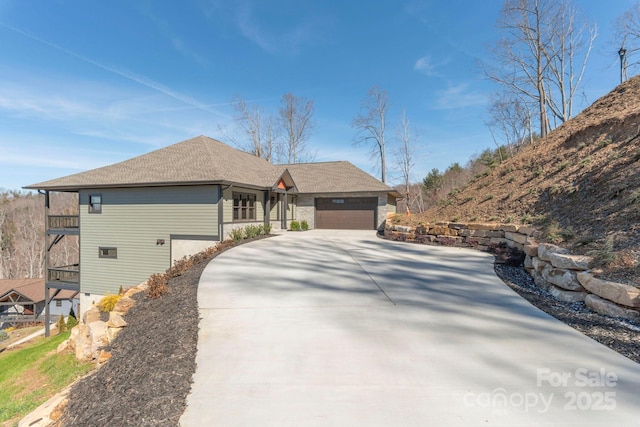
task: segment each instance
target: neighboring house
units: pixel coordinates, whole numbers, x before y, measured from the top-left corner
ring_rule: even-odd
[[[11,323],[35,321],[39,321],[43,320],[43,314],[45,306],[45,281],[42,277],[41,279],[0,279],[0,325]],[[78,301],[78,291],[62,290],[50,302],[49,307],[50,313],[56,320],[61,314],[67,316],[73,307],[75,313],[77,313],[79,300]]]
[[[48,215],[50,192],[79,192],[79,216],[48,216],[47,234],[53,243],[68,234],[80,235],[80,252],[81,266],[47,267],[47,287],[61,289],[81,289],[81,307],[88,307],[102,296],[139,283],[147,279],[150,274],[165,271],[173,261],[197,252],[227,237],[233,229],[250,224],[271,224],[274,229],[287,229],[292,220],[306,220],[311,228],[377,229],[395,209],[396,199],[401,196],[393,189],[346,161],[284,165],[274,165],[262,159],[205,136],[200,136],[116,164],[32,185],[24,188],[44,191]]]

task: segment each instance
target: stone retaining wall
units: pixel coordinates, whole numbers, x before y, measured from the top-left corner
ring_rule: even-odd
[[[441,222],[410,227],[386,223],[384,231],[384,237],[391,240],[474,248],[481,250],[488,250],[490,246],[504,244],[525,253],[524,267],[533,278],[536,285],[546,290],[557,299],[568,302],[583,302],[594,311],[608,316],[635,319],[640,318],[640,289],[629,285],[602,280],[597,278],[589,271],[590,257],[570,254],[568,250],[549,243],[538,243],[539,231],[532,227],[512,224],[492,224]]]

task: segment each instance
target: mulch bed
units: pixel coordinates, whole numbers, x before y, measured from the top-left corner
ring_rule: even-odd
[[[169,281],[170,292],[159,299],[148,299],[143,292],[133,296],[137,303],[126,315],[128,325],[108,349],[114,355],[105,365],[73,386],[69,395],[69,402],[58,425],[69,426],[176,426],[186,407],[186,400],[195,370],[199,316],[197,304],[197,286],[202,272],[210,260],[222,252],[218,252],[181,275]],[[634,361],[640,363],[640,343],[637,339],[640,328],[639,323],[605,317],[590,310],[582,303],[567,303],[556,300],[547,292],[536,287],[532,279],[522,267],[496,263],[495,271],[504,282],[532,304],[590,337]]]
[[[170,279],[168,283],[171,292],[158,299],[148,299],[144,292],[133,296],[137,303],[126,315],[127,326],[106,350],[112,352],[112,358],[93,374],[75,384],[69,393],[69,402],[60,424],[64,426],[176,426],[186,407],[186,397],[190,390],[195,365],[199,317],[197,302],[197,290],[200,277],[208,262],[223,251],[220,251],[196,265],[180,276]]]

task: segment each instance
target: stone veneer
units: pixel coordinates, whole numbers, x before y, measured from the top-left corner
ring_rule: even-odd
[[[423,224],[413,227],[391,224],[387,222],[384,231],[385,238],[392,240],[473,248],[486,251],[490,246],[503,243],[525,253],[524,268],[533,278],[536,286],[546,290],[557,299],[568,302],[584,302],[589,308],[603,315],[633,319],[640,319],[640,289],[629,285],[602,280],[597,278],[589,271],[590,257],[570,254],[568,250],[549,243],[538,243],[539,231],[532,227],[512,224],[496,224],[439,222],[431,224]]]

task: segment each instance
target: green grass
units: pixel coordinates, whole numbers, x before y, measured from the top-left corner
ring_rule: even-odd
[[[73,354],[67,353],[55,354],[58,345],[69,337],[69,331],[53,337],[37,339],[34,343],[25,348],[0,354],[0,423],[10,420],[17,420],[30,412],[76,379],[92,369],[92,364],[78,362]]]

